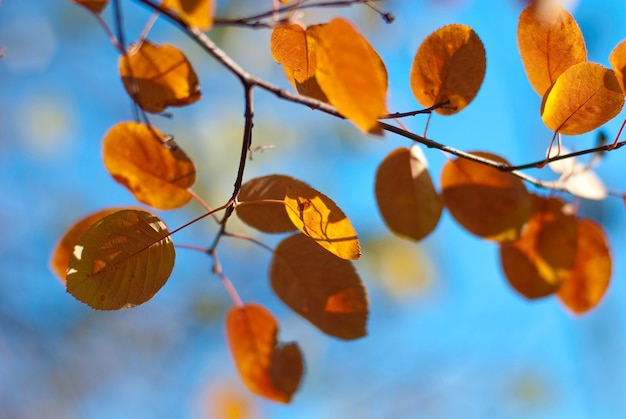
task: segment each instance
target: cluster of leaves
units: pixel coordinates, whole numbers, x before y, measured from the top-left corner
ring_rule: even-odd
[[[375,194],[381,215],[392,233],[417,242],[434,231],[445,207],[465,230],[498,243],[505,275],[515,290],[530,299],[556,293],[566,306],[579,314],[596,306],[610,282],[611,262],[608,245],[601,228],[593,221],[577,217],[572,206],[559,198],[528,193],[523,176],[502,157],[481,151],[467,153],[453,150],[381,121],[401,114],[388,115],[386,101],[388,82],[384,62],[351,22],[342,18],[306,27],[296,20],[272,20],[271,53],[299,94],[295,95],[250,76],[204,35],[215,22],[213,0],[165,0],[160,4],[140,1],[173,21],[240,79],[247,96],[242,151],[232,196],[217,208],[210,208],[191,189],[196,179],[195,165],[172,138],[151,125],[146,113],[159,113],[170,107],[190,105],[202,98],[196,73],[182,51],[172,45],[157,45],[143,38],[126,49],[120,36],[111,39],[120,52],[119,71],[125,89],[138,108],[137,121],[119,122],[103,138],[104,163],[110,174],[140,202],[158,210],[177,209],[196,198],[208,211],[172,232],[158,216],[141,208],[106,209],[81,219],[69,229],[54,250],[52,265],[72,296],[98,310],[118,310],[142,304],[152,298],[167,281],[176,260],[171,234],[209,216],[220,226],[211,247],[202,250],[215,259],[215,273],[221,278],[235,303],[226,316],[227,339],[241,378],[252,391],[274,401],[288,402],[298,388],[303,372],[303,356],[297,344],[279,342],[279,322],[260,304],[242,302],[218,263],[216,252],[221,237],[232,234],[226,228],[233,213],[251,227],[268,234],[290,233],[273,251],[268,277],[275,294],[290,308],[328,335],[347,340],[365,337],[368,313],[367,293],[351,261],[362,256],[357,234],[347,216],[331,199],[302,181],[278,173],[244,181],[246,159],[252,144],[252,88],[259,87],[291,100],[349,120],[365,133],[380,135],[386,130],[457,155],[442,168],[439,193],[429,175],[427,160],[418,145],[398,148],[384,158],[376,173]],[[610,56],[613,70],[586,61],[584,40],[572,16],[560,7],[546,14],[531,6],[521,13],[518,32],[519,49],[532,87],[542,96],[541,118],[556,135],[577,135],[598,128],[619,113],[624,103],[626,43],[620,44]],[[485,47],[470,26],[455,24],[440,28],[427,37],[416,52],[410,72],[410,87],[417,101],[428,109],[409,113],[456,114],[465,108],[478,93],[486,71]],[[552,155],[544,161],[564,175],[552,188],[589,198],[590,192],[572,181],[589,171],[579,164],[554,166],[562,156]],[[109,0],[73,0],[91,11],[111,34],[99,15]],[[296,9],[300,3],[267,12],[265,18]]]

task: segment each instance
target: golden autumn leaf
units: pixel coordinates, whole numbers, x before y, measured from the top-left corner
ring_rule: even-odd
[[[378,168],[376,175],[375,188],[376,200],[381,214],[389,229],[398,235],[418,241],[422,239],[432,232],[438,224],[443,208],[442,200],[435,188],[427,168],[426,160],[420,148],[414,146],[411,150],[404,148],[399,148],[391,152],[383,161]]]
[[[441,184],[443,201],[456,221],[471,233],[483,238],[500,242],[516,240],[519,235],[530,214],[531,206],[531,199],[522,180],[510,174],[482,164],[461,158],[446,162],[441,173]],[[475,155],[488,158],[497,162],[509,164],[506,160],[499,156],[490,153],[480,152],[471,152]]]
[[[622,40],[612,51],[609,57],[609,61],[614,71],[619,84],[621,88],[623,93],[626,94],[626,40]]]
[[[79,238],[96,222],[108,215],[120,210],[122,208],[111,208],[98,211],[82,218],[71,226],[56,245],[53,251],[50,263],[50,267],[64,285],[65,284],[68,265],[75,245]]]
[[[564,278],[557,294],[562,303],[576,314],[582,314],[592,309],[599,303],[608,287],[611,278],[612,264],[609,246],[601,227],[593,221],[586,219],[579,219],[577,223],[577,251],[573,268],[568,276]]]
[[[623,92],[613,71],[595,63],[582,62],[567,69],[556,81],[544,96],[541,111],[541,117],[547,127],[562,134],[571,135],[579,135],[598,128],[619,114],[624,104],[624,97]]]
[[[275,293],[293,310],[309,321],[325,333],[343,339],[355,339],[365,336],[368,313],[368,304],[365,289],[351,262],[337,257],[325,251],[301,233],[289,237],[282,241],[275,250],[270,269],[270,280]]]
[[[443,27],[430,34],[421,44],[414,58],[410,72],[410,83],[412,91],[417,101],[424,107],[429,107],[450,100],[450,106],[436,109],[435,112],[444,115],[449,115],[459,112],[471,102],[478,92],[482,84],[486,69],[486,56],[483,44],[471,27],[459,24],[451,24]]]
[[[575,217],[571,214],[570,209],[564,201],[556,198],[546,198],[533,195],[533,209],[527,224],[518,240],[500,245],[500,258],[502,267],[509,284],[519,293],[529,299],[541,298],[556,293],[564,279],[570,275],[574,266],[577,249],[577,226]]]
[[[331,104],[344,116],[365,132],[381,135],[382,131],[378,123],[378,119],[386,114],[387,74],[385,67],[380,57],[369,43],[354,27],[350,22],[342,18],[335,18],[321,27],[315,35],[317,39],[317,48],[316,77],[319,85]]]
[[[547,9],[536,6],[530,6],[523,10],[519,17],[517,33],[518,48],[529,81],[535,91],[542,97],[561,74],[573,65],[587,61],[587,51],[582,33],[577,23],[568,11],[557,5],[552,5]]]
[[[172,146],[164,142],[166,137],[157,129],[143,124],[132,122],[121,122],[112,127],[105,135],[103,142],[103,156],[105,166],[114,179],[129,189],[139,201],[158,209],[166,210],[178,208],[188,203],[192,196],[187,189],[193,185],[196,177],[195,166],[178,146]]]
[[[105,9],[109,2],[109,0],[71,0],[71,1],[84,7],[96,14],[99,14]]]
[[[231,352],[240,376],[248,388],[254,393],[273,401],[288,403],[299,386],[303,372],[303,358],[298,345],[294,343],[280,344],[277,339],[278,329],[278,322],[268,310],[257,304],[247,304],[242,306],[230,308],[226,318],[226,331]]]
[[[206,31],[210,29],[213,23],[215,7],[215,0],[163,0],[162,6],[174,10],[179,15],[181,19],[187,23],[188,25],[196,27],[202,31]]]
[[[162,45],[156,45],[146,40],[137,46],[131,46],[126,54],[121,57],[119,63],[119,70],[126,91],[141,108],[148,112],[156,113],[161,112],[168,106],[184,106],[198,101],[201,97],[198,79],[196,73],[184,54],[175,46],[166,44]]]
[[[343,212],[330,198],[305,184],[298,184],[292,183],[287,186],[286,195],[284,199],[288,215],[294,225],[302,232],[328,251],[341,258],[351,260],[358,259],[361,254],[357,234],[350,221]]]
[[[248,225],[260,231],[268,233],[282,233],[297,230],[297,228],[290,219],[285,206],[284,201],[289,185],[293,185],[307,187],[305,183],[289,176],[275,174],[254,178],[243,184],[238,196],[238,204],[236,207],[236,211],[239,218]]]
[[[87,304],[93,308],[103,310],[116,310],[133,307],[151,299],[167,280],[174,266],[175,250],[166,225],[155,215],[142,210],[126,209],[106,216],[91,226],[78,240],[74,246],[69,263],[66,277],[67,291],[78,300]]]

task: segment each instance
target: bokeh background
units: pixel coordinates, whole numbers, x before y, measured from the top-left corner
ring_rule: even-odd
[[[390,150],[410,143],[388,134],[383,140],[363,136],[350,124],[256,91],[254,144],[275,146],[250,160],[245,177],[279,172],[297,177],[333,198],[352,220],[363,243],[364,257],[355,264],[368,289],[371,309],[367,338],[346,343],[324,335],[288,309],[271,293],[267,277],[270,252],[247,242],[228,240],[219,248],[224,269],[245,301],[264,303],[280,319],[282,340],[298,340],[306,358],[306,377],[290,406],[268,403],[250,394],[241,384],[227,348],[223,324],[230,302],[206,255],[180,248],[174,273],[162,290],[147,304],[122,312],[97,312],[73,299],[47,268],[52,248],[67,228],[82,216],[105,207],[137,205],[132,196],[106,173],[100,155],[101,137],[114,123],[134,117],[117,72],[117,54],[92,16],[69,1],[5,0],[0,4],[0,225],[0,417],[5,418],[399,418],[616,418],[626,412],[626,267],[622,255],[626,248],[626,214],[620,198],[578,203],[580,213],[603,224],[613,249],[614,275],[606,297],[594,311],[582,317],[573,316],[553,297],[529,303],[508,286],[499,267],[497,247],[467,234],[445,213],[436,231],[420,244],[409,243],[388,233],[376,210],[372,184],[377,165]],[[340,12],[354,21],[383,57],[390,76],[389,110],[396,111],[419,109],[407,84],[410,64],[419,44],[430,32],[447,23],[471,24],[486,46],[488,64],[484,85],[473,103],[457,116],[433,118],[428,137],[462,149],[493,151],[518,164],[542,158],[552,136],[539,119],[540,100],[527,82],[516,47],[517,18],[525,3],[519,0],[390,0],[380,5],[397,17],[390,26],[368,7],[304,12],[306,23],[321,22]],[[215,207],[225,201],[232,191],[243,126],[243,94],[237,80],[162,18],[149,34],[154,41],[175,43],[184,49],[199,74],[204,98],[197,104],[172,111],[173,118],[155,117],[151,120],[164,131],[172,133],[198,166],[199,179],[195,191]],[[608,54],[626,35],[626,2],[581,0],[567,3],[585,34],[590,60],[608,65]],[[288,88],[281,69],[269,55],[269,31],[218,26],[210,34],[225,51],[253,73]],[[608,154],[597,171],[610,190],[620,193],[626,189],[623,169],[626,158],[621,150]],[[175,243],[209,245],[217,228],[208,220],[174,235]],[[134,2],[122,2],[127,39],[136,39],[150,13]],[[219,16],[239,17],[270,8],[270,0],[219,2]],[[160,214],[172,229],[203,211],[193,202],[184,209]],[[564,139],[568,148],[579,149],[593,145],[597,133]],[[435,182],[446,157],[436,151],[426,150]],[[236,230],[253,235],[273,247],[281,237],[262,236],[237,223]],[[404,120],[418,134],[424,131],[425,116]],[[603,128],[613,140],[625,113]],[[530,174],[553,179],[548,170],[531,170]],[[110,7],[102,15],[110,23]]]

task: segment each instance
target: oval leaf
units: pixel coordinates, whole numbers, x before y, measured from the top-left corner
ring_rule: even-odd
[[[442,27],[428,36],[419,47],[413,61],[410,73],[410,83],[412,91],[416,99],[422,106],[429,107],[446,101],[450,101],[450,106],[436,109],[435,112],[444,115],[449,115],[459,112],[471,102],[478,92],[483,81],[486,69],[486,56],[483,44],[471,27],[459,24],[453,24]]]
[[[557,79],[564,72],[570,67],[587,60],[587,53],[582,33],[577,23],[568,11],[557,5],[545,5],[539,6],[530,6],[523,10],[518,20],[517,38],[520,55],[528,78],[533,88],[541,97]]]
[[[343,339],[355,339],[365,336],[368,313],[368,304],[365,289],[351,262],[338,258],[323,250],[303,234],[297,234],[284,239],[275,250],[270,269],[270,280],[275,293],[293,310],[309,321],[325,333]]]
[[[571,67],[561,74],[554,84],[546,93],[543,99],[541,114],[542,119],[547,127],[552,130],[567,135],[577,135],[585,133],[599,127],[613,118],[621,111],[624,103],[624,95],[613,71],[595,63],[583,62]]]
[[[151,299],[167,280],[174,266],[175,251],[166,226],[157,216],[145,211],[128,209],[116,212],[105,217],[93,225],[79,238],[74,247],[67,271],[67,291],[77,299],[96,309],[105,310],[116,310],[133,307]]]
[[[591,220],[582,219],[577,221],[577,251],[573,268],[569,276],[564,278],[557,295],[564,305],[577,314],[583,314],[596,306],[602,298],[609,285],[612,268],[611,256],[607,240],[600,226]]]
[[[626,40],[623,40],[614,48],[609,57],[609,61],[615,73],[615,74],[623,93],[626,94]]]
[[[461,158],[446,162],[442,170],[441,177],[442,196],[446,206],[457,222],[470,232],[480,237],[500,242],[516,240],[519,235],[530,214],[531,204],[531,199],[522,180],[510,174],[485,165]],[[473,152],[472,154],[502,163],[509,164],[506,160],[499,156],[483,152]]]
[[[384,64],[376,52],[366,39],[358,32],[350,22],[342,18],[335,18],[321,28],[317,36],[317,58],[316,77],[320,86],[330,102],[344,116],[365,132],[381,135],[382,131],[378,123],[378,119],[386,114],[387,73]]]
[[[184,54],[177,48],[171,45],[156,45],[146,40],[138,46],[131,46],[126,54],[121,57],[119,63],[119,69],[125,89],[137,104],[145,111],[155,113],[162,112],[167,106],[184,106],[198,101],[201,96],[197,75]]]
[[[441,215],[443,207],[442,199],[436,191],[427,169],[427,165],[421,149],[414,146],[411,150],[404,148],[399,148],[390,153],[379,166],[376,175],[375,188],[376,200],[382,216],[389,229],[397,234],[417,241],[422,239],[432,232],[437,225]]]
[[[214,11],[215,5],[213,0],[163,0],[162,6],[174,10],[179,15],[181,19],[187,23],[188,25],[196,27],[202,31],[206,31],[210,29],[213,23]]]
[[[188,203],[192,196],[187,189],[193,185],[196,177],[194,165],[180,148],[166,141],[166,137],[156,128],[133,122],[123,122],[117,124],[106,133],[103,142],[103,153],[104,163],[111,176],[130,190],[138,200],[155,208],[164,210],[178,208]]]
[[[357,235],[350,221],[336,204],[328,197],[305,184],[292,184],[288,185],[284,200],[288,215],[294,225],[307,236],[311,238],[326,250],[343,259],[353,260],[360,258],[360,246]]]
[[[268,310],[257,304],[248,304],[238,307],[234,307],[229,310],[226,320],[226,331],[231,352],[239,373],[247,387],[254,393],[271,400],[285,403],[289,402],[299,385],[303,372],[303,360],[301,352],[297,344],[291,343],[280,345],[277,339],[278,327],[278,322]]]

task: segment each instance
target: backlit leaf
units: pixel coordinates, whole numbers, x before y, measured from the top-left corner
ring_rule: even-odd
[[[518,178],[510,174],[485,165],[461,158],[446,162],[441,173],[441,186],[444,203],[458,223],[470,232],[478,236],[495,241],[511,241],[517,239],[523,226],[529,217],[531,206],[531,200],[523,182]],[[499,156],[483,152],[472,152],[478,156],[485,157],[495,161],[509,164],[506,160]]]
[[[168,106],[184,106],[198,101],[201,96],[197,75],[184,54],[176,47],[168,44],[157,45],[145,40],[139,45],[130,47],[127,53],[120,58],[119,69],[125,89],[140,107],[148,112],[156,113],[161,112]]]
[[[581,164],[575,157],[559,160],[549,163],[549,167],[555,172],[563,175],[557,183],[575,196],[587,199],[600,200],[604,199],[608,196],[608,192],[600,178],[595,173],[588,165]],[[556,156],[559,151],[557,147],[550,147],[550,157]],[[560,151],[562,155],[572,153],[562,145]]]
[[[449,115],[459,112],[471,102],[478,92],[483,81],[486,69],[486,56],[483,44],[471,27],[459,24],[451,24],[443,27],[430,34],[421,44],[414,58],[410,73],[410,83],[413,94],[417,100],[422,106],[428,107],[450,100],[450,106],[436,109],[435,112],[444,115]]]
[[[302,234],[297,234],[284,239],[275,250],[270,269],[270,277],[272,286],[277,295],[293,310],[309,321],[325,333],[343,339],[354,339],[365,336],[368,313],[368,304],[365,289],[351,262],[339,258],[325,251]]]
[[[163,0],[162,6],[174,10],[181,18],[181,19],[191,26],[196,27],[202,31],[206,31],[210,29],[213,23],[214,11],[215,5],[213,0]]]
[[[397,234],[417,241],[422,239],[432,232],[437,225],[441,215],[443,207],[442,199],[436,191],[427,168],[427,163],[420,148],[414,146],[411,150],[404,148],[399,148],[390,153],[379,166],[376,174],[375,191],[377,204],[382,216],[390,230]]]
[[[558,298],[571,310],[577,314],[582,314],[594,308],[602,298],[609,284],[611,275],[612,265],[610,252],[607,240],[600,226],[591,220],[581,218],[577,223],[577,251],[573,268],[569,276],[564,279],[558,291]]]
[[[284,201],[287,191],[288,185],[294,185],[306,187],[305,183],[291,177],[283,175],[268,175],[252,179],[242,185],[238,198],[239,205],[236,206],[236,212],[240,219],[250,226],[263,232],[270,233],[282,233],[297,230],[287,213]]]
[[[71,226],[56,245],[51,258],[50,265],[51,268],[64,285],[66,281],[66,275],[71,255],[78,240],[91,225],[108,215],[120,210],[120,208],[111,208],[98,211],[87,216],[78,221]]]
[[[303,372],[303,358],[298,345],[294,343],[280,344],[277,339],[278,329],[278,322],[268,310],[257,304],[247,304],[239,307],[234,307],[229,310],[226,320],[226,331],[231,352],[239,373],[247,387],[254,393],[271,400],[279,402],[288,403],[299,386]]]
[[[615,73],[615,74],[623,93],[626,94],[626,40],[623,40],[614,48],[609,57],[609,61]]]
[[[114,179],[128,188],[138,200],[155,208],[164,210],[178,208],[186,204],[192,197],[187,189],[193,185],[196,177],[194,165],[179,147],[165,142],[166,138],[160,131],[153,127],[133,122],[122,122],[117,124],[107,132],[103,140],[103,156],[105,166]]]
[[[320,29],[317,35],[317,58],[316,77],[320,86],[330,102],[344,116],[365,132],[381,135],[382,131],[378,124],[378,119],[386,114],[387,73],[384,64],[376,52],[366,39],[358,32],[350,22],[342,18],[335,18]]]
[[[167,280],[174,266],[175,254],[174,247],[166,226],[156,215],[140,210],[127,209],[110,214],[94,224],[79,238],[73,249],[66,276],[67,291],[77,299],[96,309],[105,310],[116,310],[133,307],[151,299]]]
[[[550,86],[556,81],[558,77],[570,67],[587,60],[587,53],[582,33],[576,22],[568,11],[557,5],[552,5],[548,8],[535,6],[528,6],[519,17],[517,33],[518,47],[526,73],[531,85],[539,95],[543,96]]]
[[[305,184],[294,184],[288,184],[284,200],[288,215],[294,225],[307,236],[311,238],[326,250],[343,259],[358,259],[361,253],[357,234],[350,221],[336,204],[328,197]]]
[[[575,217],[571,214],[571,210],[562,200],[555,198],[545,198],[533,195],[533,211],[519,239],[513,242],[500,244],[500,256],[503,269],[508,281],[515,290],[528,299],[541,298],[556,292],[565,278],[569,276],[573,268],[577,250],[577,227]]]
[[[541,112],[542,120],[549,129],[568,135],[579,135],[597,128],[610,120],[620,112],[624,103],[624,96],[616,77],[613,71],[595,63],[582,62],[567,69],[544,95]]]
[[[109,2],[109,0],[71,0],[71,1],[84,7],[96,14],[99,14],[105,9]]]

